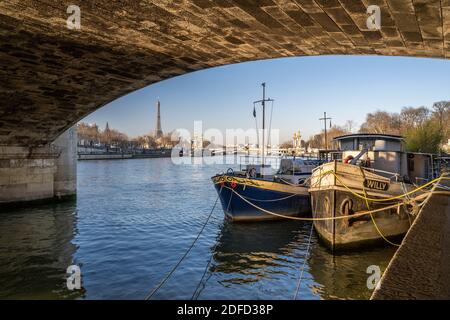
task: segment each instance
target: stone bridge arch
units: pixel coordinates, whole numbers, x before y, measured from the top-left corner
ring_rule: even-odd
[[[281,57],[338,54],[432,57],[446,59],[450,57],[450,0],[167,0],[69,0],[3,0],[0,5],[0,145],[41,146],[53,141],[60,133],[88,114],[120,96],[161,80],[193,71],[233,63]],[[367,8],[370,4],[379,6],[381,13],[381,30],[369,30],[367,24]],[[76,3],[80,9],[80,30],[67,28],[67,7]]]

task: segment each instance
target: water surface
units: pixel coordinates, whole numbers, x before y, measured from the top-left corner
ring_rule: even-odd
[[[170,159],[131,159],[125,160],[79,161],[78,166],[78,196],[76,201],[10,210],[0,214],[0,298],[67,299],[143,299],[175,264],[192,242],[212,208],[217,196],[210,180],[211,176],[220,171],[225,171],[230,165],[174,165]],[[190,254],[170,279],[155,295],[154,299],[190,299],[199,285],[198,299],[292,299],[304,262],[311,223],[292,221],[236,224],[225,220],[221,207],[217,205],[209,224]],[[333,255],[324,248],[313,233],[309,257],[306,261],[298,299],[368,299],[373,292],[366,287],[367,274],[366,270],[369,265],[378,265],[384,271],[396,248],[390,247]],[[66,287],[66,268],[71,264],[81,265],[83,290],[69,291]],[[210,259],[204,280],[198,284]]]

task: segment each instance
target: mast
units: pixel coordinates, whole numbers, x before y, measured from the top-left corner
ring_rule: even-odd
[[[263,132],[262,141],[262,168],[264,168],[265,160],[265,87],[266,83],[264,82],[262,83],[263,93],[262,105],[263,111],[262,132]],[[265,169],[262,169],[262,173],[263,171]]]
[[[324,112],[324,116],[323,118],[319,118],[319,120],[323,120],[324,122],[324,131],[325,145],[325,149],[327,160],[328,158],[328,149],[327,132],[327,120],[331,120],[332,119],[331,117],[327,118],[326,112]],[[330,125],[331,127],[331,123],[330,121]]]
[[[266,99],[265,91],[266,83],[264,82],[262,83],[263,95],[262,100],[255,101],[254,104],[259,103],[261,103],[263,111],[262,130],[263,134],[262,139],[262,168],[264,168],[265,160],[265,134],[265,110],[266,102],[270,102],[275,100],[268,98]]]

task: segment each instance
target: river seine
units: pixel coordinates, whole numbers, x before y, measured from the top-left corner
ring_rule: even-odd
[[[75,201],[11,209],[0,213],[0,299],[144,299],[179,260],[198,233],[209,213],[217,196],[210,179],[215,173],[226,170],[230,165],[214,164],[176,165],[169,159],[132,159],[122,160],[78,161],[78,195]],[[198,286],[194,299],[292,299],[304,264],[305,264],[298,299],[368,299],[372,292],[367,286],[367,279],[371,275],[365,272],[370,265],[378,265],[383,272],[396,249],[387,247],[333,255],[313,235],[309,256],[304,263],[311,226],[309,222],[285,221],[237,224],[226,221],[219,203],[209,223],[194,248],[166,284],[154,295],[153,299],[191,299]],[[80,266],[82,286],[80,290],[67,290],[67,267],[75,264]]]

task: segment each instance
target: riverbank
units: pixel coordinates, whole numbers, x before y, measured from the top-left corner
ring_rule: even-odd
[[[381,280],[379,287],[373,294],[371,299],[450,299],[450,197],[436,193],[432,195],[419,213],[412,226],[392,259]],[[446,188],[450,187],[450,181],[441,182]]]
[[[134,153],[102,152],[92,152],[86,153],[82,152],[78,152],[77,157],[78,160],[104,160],[127,159],[132,159],[155,158],[170,158],[172,153],[172,149],[158,149],[156,150],[149,150],[145,152],[139,153]]]

